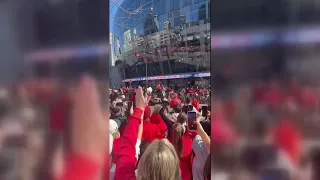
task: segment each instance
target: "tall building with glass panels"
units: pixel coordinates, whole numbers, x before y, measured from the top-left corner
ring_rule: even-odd
[[[118,4],[118,9],[115,16],[111,20],[113,27],[112,31],[116,42],[112,44],[117,45],[115,56],[117,57],[115,65],[119,67],[124,80],[133,81],[143,80],[146,76],[152,81],[152,77],[161,76],[166,76],[154,79],[170,79],[179,77],[195,77],[189,74],[198,74],[195,76],[203,76],[200,74],[209,72],[210,64],[210,0],[124,0],[122,4]],[[176,75],[171,78],[170,75]],[[187,76],[182,75],[187,73]]]

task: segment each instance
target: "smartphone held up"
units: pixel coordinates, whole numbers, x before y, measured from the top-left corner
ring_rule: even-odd
[[[196,124],[197,118],[197,113],[192,111],[189,111],[187,115],[188,117],[188,121],[187,126],[188,130],[192,131],[196,131],[197,129],[197,122]]]

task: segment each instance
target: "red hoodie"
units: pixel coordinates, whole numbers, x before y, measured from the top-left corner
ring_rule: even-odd
[[[148,121],[146,121],[151,115],[151,110],[149,106],[148,105],[145,109],[144,113],[144,117],[143,118],[144,122],[143,127],[142,140],[146,140],[150,143],[154,140],[160,138],[162,133],[161,132],[160,128],[155,124]]]
[[[183,149],[182,156],[178,159],[180,159],[180,168],[181,172],[182,180],[192,180],[192,165],[193,157],[192,144],[192,140],[189,136],[185,135],[182,138],[183,145]],[[170,139],[169,140],[172,144],[172,139]]]
[[[164,122],[160,114],[152,114],[152,116],[150,118],[150,123],[152,123],[156,125],[157,125],[157,126],[159,129],[161,134],[160,135],[158,138],[158,139],[162,139],[165,138],[166,133],[168,129],[166,124]]]
[[[286,120],[283,120],[278,123],[274,129],[273,134],[274,144],[275,142],[276,147],[280,148],[289,154],[289,155],[292,159],[294,163],[298,164],[299,162],[301,151],[301,135],[299,131],[297,129],[290,121]]]
[[[199,105],[200,107],[198,100],[194,98],[191,104],[195,107],[198,112],[199,110]]]
[[[150,143],[154,140],[159,138],[163,136],[162,135],[160,128],[157,125],[147,121],[144,121],[143,124],[143,130],[142,137],[142,141],[145,140],[146,140]]]

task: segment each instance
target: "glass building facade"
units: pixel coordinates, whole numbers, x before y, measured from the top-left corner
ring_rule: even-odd
[[[248,29],[252,28],[271,27],[282,27],[288,25],[303,25],[319,23],[320,21],[320,4],[318,0],[249,0],[245,0],[237,2],[232,0],[219,0],[215,1],[212,1],[212,20],[211,18],[212,26],[212,30],[221,30],[236,28]]]
[[[112,50],[116,58],[115,66],[119,66],[123,79],[137,78],[142,77],[197,72],[206,72],[210,71],[210,0],[124,0],[124,2],[119,6],[115,16],[111,20],[113,27],[112,31],[114,38]]]

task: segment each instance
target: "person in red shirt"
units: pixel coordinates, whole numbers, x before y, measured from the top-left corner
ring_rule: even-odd
[[[197,85],[195,92],[195,93],[199,94],[200,89],[199,88]]]
[[[172,100],[171,98],[170,104],[170,108],[176,107],[177,106],[181,104],[180,100],[176,97],[175,96]]]
[[[200,107],[199,101],[195,98],[193,98],[193,100],[191,104],[195,107],[198,112]]]
[[[157,138],[160,139],[165,138],[167,135],[167,130],[168,130],[167,126],[164,122],[164,121],[159,113],[153,113],[150,118],[150,123],[157,125],[157,126],[160,131],[160,136]]]
[[[151,114],[151,110],[149,106],[148,105],[145,109],[143,118],[144,122],[144,126],[142,136],[142,141],[145,140],[146,140],[150,143],[154,140],[160,138],[162,133],[161,134],[161,129],[156,125],[158,124],[151,123],[150,120]]]
[[[300,133],[297,128],[296,128],[292,122],[286,119],[282,119],[274,128],[272,132],[273,141],[276,147],[281,149],[287,153],[290,157],[295,165],[298,165],[301,157],[301,144],[302,138]]]
[[[173,134],[172,141],[171,141],[180,159],[180,168],[181,172],[182,180],[191,180],[192,178],[192,162],[193,158],[192,145],[192,139],[188,136],[185,135],[185,127],[179,123],[177,123],[173,125]]]

